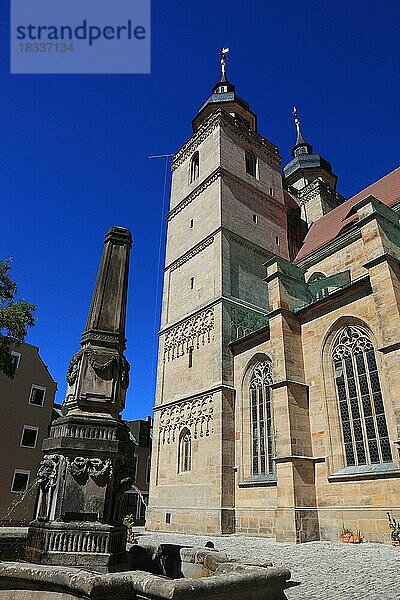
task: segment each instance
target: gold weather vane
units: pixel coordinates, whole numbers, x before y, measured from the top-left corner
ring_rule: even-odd
[[[227,53],[228,54],[230,50],[229,48],[222,48],[220,52],[220,60],[222,75],[222,77],[225,77],[226,75]]]
[[[294,120],[296,127],[298,135],[300,131],[300,119],[297,110],[296,106],[293,107],[293,111],[292,113],[294,117]]]

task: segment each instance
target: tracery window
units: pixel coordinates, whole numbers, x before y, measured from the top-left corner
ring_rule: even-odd
[[[250,382],[251,416],[252,440],[252,471],[253,475],[266,474],[272,474],[274,471],[274,466],[273,459],[275,450],[274,446],[273,423],[271,396],[272,372],[272,362],[268,359],[255,365]]]
[[[392,457],[378,370],[374,347],[366,331],[359,326],[346,326],[338,334],[333,347],[332,356],[337,395],[339,404],[346,462],[348,466],[392,462]]]
[[[192,157],[190,163],[190,183],[194,182],[198,177],[199,175],[199,152],[195,152]]]
[[[191,435],[190,430],[186,428],[181,431],[179,446],[179,472],[191,471]]]

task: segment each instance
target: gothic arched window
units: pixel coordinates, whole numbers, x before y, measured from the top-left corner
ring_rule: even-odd
[[[253,152],[247,151],[246,150],[245,157],[245,165],[246,173],[254,177],[256,177],[257,171],[257,159]]]
[[[191,471],[191,435],[190,430],[186,428],[182,430],[180,435],[179,448],[179,466],[178,468],[179,472]]]
[[[272,374],[272,362],[268,359],[255,365],[250,382],[251,416],[252,440],[252,469],[253,475],[264,474],[271,474],[274,470],[274,465],[273,461],[274,451],[273,418],[272,413],[271,394]]]
[[[319,300],[329,295],[329,289],[328,287],[324,287],[315,293],[315,299]],[[321,272],[314,272],[308,281],[310,283],[314,281],[325,279],[326,276]]]
[[[332,356],[337,395],[339,404],[346,462],[348,466],[390,462],[392,458],[379,376],[374,347],[366,331],[360,327],[352,325],[344,327],[338,334],[333,347]]]
[[[198,177],[199,175],[199,152],[195,152],[192,157],[190,163],[190,183],[194,182]]]

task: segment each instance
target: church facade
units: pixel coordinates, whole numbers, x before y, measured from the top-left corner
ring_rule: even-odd
[[[290,542],[337,539],[343,528],[362,533],[366,541],[390,541],[387,512],[400,519],[400,373],[398,368],[400,347],[400,225],[400,167],[348,200],[338,194],[333,167],[304,140],[296,113],[297,137],[292,160],[282,168],[278,148],[257,132],[257,118],[226,77],[224,56],[221,78],[193,121],[193,134],[173,158],[155,413],[150,493],[146,527],[151,530],[193,533],[262,535]]]

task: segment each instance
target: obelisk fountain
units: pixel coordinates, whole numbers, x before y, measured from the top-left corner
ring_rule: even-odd
[[[43,443],[44,456],[38,471],[39,493],[36,516],[30,524],[25,559],[35,563],[85,567],[102,572],[113,570],[125,560],[126,528],[122,525],[120,512],[122,497],[133,481],[133,445],[129,437],[129,429],[121,420],[120,414],[124,407],[126,391],[129,384],[129,365],[124,355],[125,345],[125,329],[129,260],[132,241],[130,230],[113,226],[106,234],[102,256],[85,330],[81,339],[81,348],[71,359],[67,373],[68,386],[64,403],[64,416],[53,422],[49,436]]]

